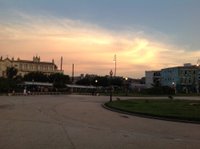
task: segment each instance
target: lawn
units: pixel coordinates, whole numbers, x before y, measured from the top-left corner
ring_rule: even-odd
[[[142,114],[152,116],[168,118],[173,119],[184,120],[195,121],[199,121],[200,123],[200,101],[184,100],[143,100],[139,99],[137,100],[133,99],[135,100],[124,100],[109,102],[105,104],[106,106],[120,110],[133,113]]]

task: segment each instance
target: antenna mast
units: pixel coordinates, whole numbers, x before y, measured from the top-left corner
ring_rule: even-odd
[[[115,64],[114,75],[115,78],[116,76],[116,71],[117,67],[116,69],[117,65],[117,57],[115,53],[114,58],[114,60],[113,60]]]
[[[198,59],[197,62],[197,66],[200,66],[200,59]]]

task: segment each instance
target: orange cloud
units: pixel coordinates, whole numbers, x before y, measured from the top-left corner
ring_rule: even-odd
[[[122,76],[139,77],[144,75],[144,71],[148,69],[158,69],[169,66],[180,65],[185,62],[193,62],[197,59],[196,56],[200,54],[199,52],[191,52],[163,43],[158,40],[153,40],[147,37],[138,36],[138,33],[128,33],[123,31],[119,32],[110,31],[94,25],[79,21],[67,19],[59,19],[51,17],[32,16],[23,14],[20,15],[22,19],[19,23],[13,24],[8,22],[7,24],[0,24],[0,55],[4,56],[8,55],[11,57],[20,57],[23,59],[31,59],[33,55],[39,54],[42,60],[47,61],[55,60],[58,65],[59,63],[60,57],[64,56],[64,68],[66,74],[71,74],[71,64],[74,63],[76,67],[76,75],[83,73],[91,73],[103,75],[109,74],[110,69],[114,69],[113,58],[114,54],[117,54],[117,74]]]

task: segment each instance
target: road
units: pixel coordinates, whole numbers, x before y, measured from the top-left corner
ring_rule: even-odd
[[[42,96],[0,96],[0,149],[170,149],[195,149],[200,148],[200,125],[198,124],[183,123],[166,121],[144,118],[117,113],[102,108],[101,104],[109,100],[109,97],[101,96],[60,95],[52,96],[44,95]]]

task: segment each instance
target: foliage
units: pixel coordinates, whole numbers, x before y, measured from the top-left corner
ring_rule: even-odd
[[[5,78],[1,77],[0,80],[0,91],[1,93],[5,92],[3,93],[12,92],[10,91],[15,90],[16,87],[17,89],[17,80],[8,78]]]
[[[154,86],[154,87],[142,90],[143,95],[144,94],[153,95],[171,95],[175,94],[174,89],[170,87],[166,86]]]
[[[107,76],[88,76],[84,77],[84,78],[77,81],[76,84],[81,85],[87,85],[100,86],[107,87],[112,84],[112,85],[117,86],[122,86],[123,84],[123,78],[119,77],[113,77],[111,78]]]
[[[81,85],[91,85],[91,80],[88,78],[84,78],[79,80],[76,82],[76,84]]]
[[[111,84],[115,86],[123,86],[123,78],[121,77],[113,77],[111,80]]]
[[[54,88],[56,88],[61,89],[67,87],[64,85],[70,83],[70,79],[68,75],[60,74],[62,73],[57,73],[49,75],[47,75],[41,72],[32,72],[25,75],[23,76],[25,77],[20,76],[16,76],[17,72],[17,71],[15,68],[11,67],[7,69],[7,78],[0,77],[0,93],[4,93],[11,92],[14,90],[18,90],[19,88],[17,85],[21,84],[23,81],[38,82],[46,82],[53,83]]]
[[[7,67],[6,72],[6,74],[7,78],[12,79],[17,75],[18,70],[16,68],[12,67]]]
[[[97,86],[101,86],[105,87],[109,86],[109,78],[108,77],[104,77],[98,76],[94,78],[93,77],[92,84],[92,85]]]
[[[2,93],[3,92],[7,92],[9,88],[8,79],[6,78],[1,77],[0,80],[0,92]]]
[[[24,75],[24,76],[23,80],[26,81],[42,82],[48,82],[49,81],[48,76],[41,72],[31,72],[29,73]]]
[[[65,85],[69,83],[70,83],[70,77],[67,75],[66,75],[59,73],[54,73],[56,74],[51,74],[49,77],[49,82],[53,83],[54,87],[57,88],[62,88],[67,87]]]

